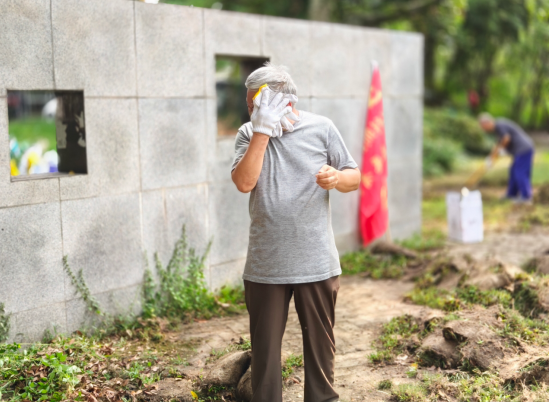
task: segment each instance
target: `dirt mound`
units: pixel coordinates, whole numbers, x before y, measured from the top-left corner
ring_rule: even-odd
[[[534,201],[539,204],[548,205],[549,201],[549,183],[547,182],[545,183],[539,187],[534,196]]]
[[[528,261],[525,265],[525,271],[532,273],[537,273],[541,275],[549,275],[549,251],[547,248],[545,251],[534,257]]]
[[[249,368],[239,381],[237,388],[237,395],[245,401],[249,401],[252,400],[253,392],[252,393],[251,374],[251,369]]]
[[[192,392],[192,385],[190,381],[179,379],[169,378],[160,381],[154,385],[158,388],[154,391],[138,395],[138,400],[150,402],[190,402],[195,401]]]
[[[517,277],[524,272],[521,268],[511,264],[507,264],[498,259],[493,259],[477,260],[467,255],[461,255],[452,257],[444,256],[438,256],[428,263],[417,279],[420,287],[435,286],[441,289],[450,290],[460,286],[475,286],[482,291],[487,290],[505,288],[511,286]]]
[[[540,380],[548,377],[548,354],[546,348],[538,345],[530,345],[511,336],[502,336],[502,330],[506,324],[502,321],[500,312],[497,306],[486,309],[478,308],[458,313],[457,319],[446,323],[440,322],[433,332],[422,340],[418,353],[421,363],[425,366],[437,366],[444,369],[457,368],[478,368],[483,371],[488,371],[498,372],[504,381],[515,381],[531,377]],[[547,364],[545,369],[543,364],[534,364],[542,362]]]
[[[417,258],[418,254],[411,250],[390,242],[382,241],[378,241],[370,248],[371,252],[375,254],[386,254],[402,256],[409,258]]]

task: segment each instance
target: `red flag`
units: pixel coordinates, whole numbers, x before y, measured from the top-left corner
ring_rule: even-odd
[[[382,92],[380,74],[377,64],[373,63],[373,68],[365,128],[364,137],[362,171],[359,219],[361,235],[365,246],[386,232],[388,224],[387,179],[387,161],[382,99]]]

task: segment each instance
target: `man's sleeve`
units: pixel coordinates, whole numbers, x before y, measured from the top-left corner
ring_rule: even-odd
[[[244,155],[250,143],[250,138],[243,130],[239,130],[236,137],[235,142],[235,154],[231,170],[232,172],[235,168]]]
[[[338,170],[351,169],[359,167],[347,149],[341,135],[332,122],[329,127],[328,136],[328,141],[327,164]]]

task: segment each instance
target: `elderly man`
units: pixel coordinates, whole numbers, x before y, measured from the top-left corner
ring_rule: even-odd
[[[281,348],[290,302],[292,295],[302,328],[305,371],[305,402],[338,401],[338,395],[333,388],[335,345],[333,330],[335,319],[335,306],[341,270],[331,225],[329,190],[344,192],[357,191],[360,181],[360,173],[337,128],[328,118],[296,109],[296,86],[284,67],[268,64],[256,70],[246,79],[248,110],[252,120],[239,129],[235,143],[235,156],[232,168],[232,179],[240,192],[251,193],[249,205],[251,220],[248,254],[243,277],[245,286],[246,305],[250,316],[250,331],[252,347],[252,376],[253,402],[282,402]]]
[[[506,199],[512,199],[519,203],[530,202],[532,196],[531,181],[531,175],[534,152],[534,146],[530,137],[515,123],[509,120],[502,118],[494,119],[489,113],[484,113],[479,116],[479,123],[486,132],[498,134],[499,140],[493,149],[489,157],[491,162],[497,157],[501,149],[504,149],[513,156],[513,162],[510,169],[507,192],[505,196]]]

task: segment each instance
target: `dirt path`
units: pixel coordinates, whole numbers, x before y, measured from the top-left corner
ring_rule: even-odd
[[[375,366],[369,365],[367,356],[372,352],[372,343],[379,333],[381,323],[385,323],[393,317],[407,313],[416,315],[426,311],[425,307],[407,304],[402,301],[404,295],[413,288],[414,283],[394,280],[375,280],[356,277],[342,277],[336,310],[337,318],[335,328],[337,346],[336,365],[336,388],[340,395],[342,401],[389,401],[389,394],[375,389],[377,384],[381,379],[390,379],[396,384],[413,381],[406,376],[407,365]],[[450,245],[448,252],[453,253],[467,253],[478,258],[497,256],[505,262],[519,265],[536,253],[548,247],[548,232],[534,232],[522,234],[510,234],[502,233],[489,235],[484,243],[469,245]],[[197,345],[197,354],[189,361],[196,366],[202,366],[212,350],[221,350],[241,336],[248,334],[248,315],[219,319],[186,325],[179,336],[182,341]],[[296,354],[302,354],[302,342],[300,324],[292,302],[283,344],[283,351]],[[284,401],[299,401],[303,399],[303,387],[301,383],[285,384]],[[303,380],[303,369],[298,369],[296,375]]]

